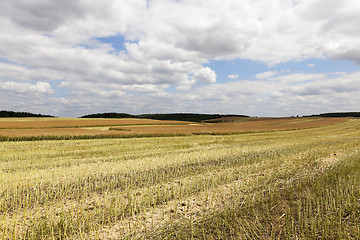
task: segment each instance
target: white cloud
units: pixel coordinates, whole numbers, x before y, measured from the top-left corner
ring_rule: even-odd
[[[108,107],[106,99],[121,97],[123,103],[127,103],[123,98],[138,94],[139,98],[150,103],[152,97],[159,107],[176,103],[167,99],[163,105],[155,101],[159,95],[167,96],[169,87],[180,90],[181,94],[196,99],[198,94],[208,95],[212,88],[220,87],[225,92],[242,92],[246,89],[248,93],[252,93],[252,84],[245,81],[239,81],[228,90],[226,86],[216,84],[217,75],[213,70],[205,66],[212,60],[246,59],[265,63],[271,66],[284,62],[327,57],[350,60],[360,64],[360,17],[360,3],[356,0],[339,1],[335,0],[308,0],[294,1],[272,0],[257,1],[249,0],[240,1],[226,0],[222,1],[190,0],[177,1],[167,0],[155,0],[151,1],[137,0],[129,1],[123,0],[65,1],[37,0],[32,1],[14,0],[0,1],[0,80],[2,84],[0,91],[25,94],[30,93],[28,102],[40,101],[30,95],[36,93],[54,94],[56,89],[51,88],[50,81],[61,80],[60,89],[69,91],[74,99],[65,104],[72,104],[75,113],[82,108],[91,110],[91,99],[95,96],[102,96],[104,100],[98,107]],[[326,85],[334,79],[338,79],[337,89],[347,89],[344,78],[347,74],[332,78],[323,74],[309,76],[305,74],[278,76],[287,72],[269,71],[255,75],[264,88],[260,92],[279,98],[288,96],[282,89],[288,86],[287,90],[300,99],[302,95],[315,96],[334,91],[338,94],[333,87]],[[123,49],[116,51],[111,44],[102,42],[98,38],[121,35],[126,40]],[[7,94],[2,94],[0,101],[13,105],[24,100]],[[153,108],[155,107],[136,101],[129,110]],[[305,81],[318,82],[328,87],[322,89],[314,84],[296,86],[292,86],[295,82],[300,83]],[[53,104],[59,106],[65,103],[54,96],[54,100],[44,99],[44,106]],[[210,84],[197,93],[193,92],[197,81]],[[223,101],[232,97],[216,92]],[[232,73],[229,78],[234,80],[239,77]],[[178,105],[180,109],[186,109],[185,105]],[[258,101],[265,98],[257,95]],[[201,106],[199,100],[194,106]],[[80,102],[88,101],[87,105]]]
[[[200,81],[207,83],[215,83],[216,81],[217,76],[215,72],[211,69],[208,67],[204,67],[197,71],[192,78],[193,80]]]
[[[257,79],[266,79],[271,77],[279,73],[276,71],[268,71],[266,72],[260,73],[255,75]]]
[[[232,75],[228,75],[229,80],[230,79],[233,79],[234,80],[238,78],[240,76],[237,74],[230,74]]]
[[[281,76],[278,76],[270,79],[273,81],[276,81],[289,84],[290,83],[295,83],[304,82],[315,81],[323,79],[326,79],[327,75],[323,73],[313,74],[306,74],[300,73],[297,73],[293,74],[289,74]]]
[[[313,64],[307,64],[307,67],[315,67],[317,65]]]
[[[24,94],[49,94],[54,92],[49,83],[45,82],[37,82],[36,84],[24,83],[9,81],[1,82],[0,80],[0,91],[4,91],[9,92]]]
[[[11,79],[19,81],[50,81],[56,79],[60,79],[61,77],[62,76],[55,71],[51,69],[43,68],[35,69],[37,70],[27,68],[27,67],[16,64],[7,63],[3,62],[0,62],[0,77],[4,79]]]
[[[185,105],[190,106],[194,104],[204,112],[235,112],[250,115],[258,115],[260,108],[262,116],[275,116],[304,115],[320,112],[343,111],[355,111],[359,107],[360,93],[360,72],[338,75],[330,74],[290,74],[279,77],[273,78],[271,80],[263,79],[256,81],[247,81],[241,80],[224,83],[213,84],[199,88],[192,89],[186,94],[179,96],[172,96],[175,102],[181,102]],[[181,100],[175,100],[180,98]]]
[[[24,84],[20,85],[2,84],[1,95],[6,97],[0,99],[1,105],[11,108],[15,106],[20,110],[39,112],[63,116],[78,116],[90,113],[112,111],[135,113],[174,112],[201,112],[236,113],[254,116],[281,116],[313,114],[319,112],[344,111],[354,111],[359,108],[360,96],[360,72],[338,74],[329,73],[313,74],[289,74],[269,79],[261,79],[256,81],[244,80],[239,80],[222,83],[204,84],[183,90],[179,92],[150,91],[145,94],[131,94],[129,90],[113,89],[100,90],[99,84],[96,83],[86,90],[86,84],[75,87],[82,90],[74,93],[70,99],[57,98],[42,94],[36,96],[37,101],[31,101],[31,106],[27,105],[28,95],[23,94],[26,90],[38,88],[38,92],[45,91],[40,86]],[[12,98],[11,92],[16,89],[23,89],[19,98]],[[45,108],[46,104],[51,104],[52,108]],[[13,92],[14,95],[20,92]]]

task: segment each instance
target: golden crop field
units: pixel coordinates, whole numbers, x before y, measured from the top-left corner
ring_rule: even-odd
[[[165,125],[172,124],[177,125],[186,124],[190,122],[170,121],[166,121],[147,119],[135,119],[137,118],[129,119],[95,119],[77,118],[79,119],[71,118],[4,118],[0,120],[0,129],[35,129],[58,128],[86,127],[110,126],[143,125],[159,125],[157,124]]]
[[[18,141],[7,141],[3,137],[0,148],[0,236],[4,239],[360,239],[360,119],[286,118],[282,119],[235,119],[231,122],[221,123],[193,123],[138,120],[137,125],[130,120],[118,120],[103,122],[99,120],[68,120],[54,119],[52,123],[42,125],[41,120],[11,121],[0,120],[1,135],[9,137],[19,136]],[[39,135],[43,131],[52,136],[62,133],[71,134],[89,134],[75,130],[114,132],[118,134],[134,133],[131,138],[113,138],[87,139],[27,141],[23,132]],[[109,130],[111,126],[123,130]],[[155,133],[164,135],[155,138]],[[153,137],[143,137],[151,133]],[[165,134],[175,133],[170,137]]]
[[[142,136],[164,136],[202,134],[230,134],[248,132],[272,131],[318,127],[342,122],[346,119],[334,118],[238,118],[232,119],[228,122],[210,123],[200,123],[177,121],[165,121],[146,119],[60,119],[57,118],[19,119],[0,120],[0,139],[8,140],[55,139],[71,139],[72,137],[81,138],[106,138]]]

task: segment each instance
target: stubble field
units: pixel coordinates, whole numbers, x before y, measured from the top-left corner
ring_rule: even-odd
[[[167,121],[147,119],[79,119],[57,118],[24,118],[6,119],[0,119],[0,141],[37,140],[76,139],[107,138],[113,138],[167,136],[181,136],[197,134],[231,134],[251,132],[272,131],[299,129],[318,127],[338,123],[345,121],[344,119],[336,118],[241,118],[219,119],[217,123],[202,122],[200,123],[180,121]]]
[[[55,119],[46,124],[40,120],[20,121],[16,119],[0,121],[2,141],[0,147],[0,236],[5,239],[220,239],[360,239],[360,127],[360,119],[288,118],[283,119],[236,119],[231,122],[201,123],[170,122],[150,120],[75,120]],[[95,134],[75,132],[76,130],[95,131]],[[71,136],[82,136],[90,139],[71,139]],[[50,136],[56,140],[45,140],[44,136]]]

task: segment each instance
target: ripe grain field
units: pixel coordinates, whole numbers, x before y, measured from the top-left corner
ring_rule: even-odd
[[[65,140],[19,141],[0,141],[0,236],[5,239],[203,239],[360,239],[360,124],[360,119],[325,120],[293,119],[284,121],[275,121],[267,124],[259,122],[257,132],[237,134],[229,131],[207,130],[194,135],[176,136]],[[304,127],[291,131],[300,122]],[[264,133],[259,124],[276,127],[266,127]],[[145,125],[130,128],[152,128]],[[219,125],[200,125],[208,128]],[[182,125],[173,125],[174,130]],[[119,128],[127,127],[116,123]],[[231,124],[251,124],[241,122]]]

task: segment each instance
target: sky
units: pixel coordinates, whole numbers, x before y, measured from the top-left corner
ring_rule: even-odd
[[[0,5],[0,110],[23,111],[65,117],[78,117],[86,114],[112,112],[136,114],[149,113],[205,113],[238,114],[273,117],[316,114],[330,112],[360,111],[360,0],[146,0],[60,0],[1,0]]]

